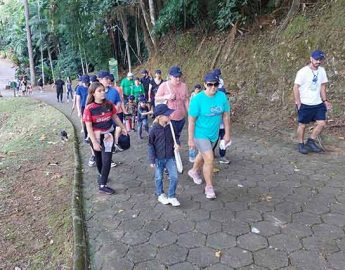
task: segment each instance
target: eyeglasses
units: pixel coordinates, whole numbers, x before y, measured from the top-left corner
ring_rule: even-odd
[[[206,83],[207,87],[214,87],[212,86],[217,87],[219,86],[219,82],[215,82],[217,83]]]

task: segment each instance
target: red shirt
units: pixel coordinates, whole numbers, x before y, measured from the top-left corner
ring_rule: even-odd
[[[86,106],[85,111],[84,109],[83,120],[85,122],[91,122],[94,131],[106,131],[110,129],[113,125],[113,121],[112,119],[113,115],[117,113],[116,110],[115,105],[108,101],[105,102],[101,104],[94,103],[94,102]]]

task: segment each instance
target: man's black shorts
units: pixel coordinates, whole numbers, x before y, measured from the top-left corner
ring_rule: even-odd
[[[298,122],[303,124],[307,124],[318,120],[326,120],[326,111],[327,111],[326,107],[324,103],[320,103],[322,104],[314,105],[309,105],[301,104],[301,106],[299,110],[298,111]]]

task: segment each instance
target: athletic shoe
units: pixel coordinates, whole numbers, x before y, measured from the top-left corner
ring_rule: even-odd
[[[91,155],[88,162],[88,166],[90,167],[94,167],[96,165],[95,156]]]
[[[114,144],[114,149],[115,151],[113,152],[123,152],[124,151],[118,144]]]
[[[163,204],[165,205],[169,204],[169,202],[167,196],[163,193],[159,196],[158,197],[158,201]]]
[[[168,198],[168,202],[173,206],[175,207],[180,206],[180,202],[175,198]]]
[[[308,138],[306,145],[312,152],[314,152],[318,153],[322,151],[322,149],[317,146],[315,142],[316,141],[310,138]]]
[[[308,151],[305,145],[303,144],[305,143],[299,143],[298,147],[298,151],[303,154],[308,154]]]
[[[219,163],[224,164],[230,164],[230,161],[225,157],[220,157],[219,162]]]
[[[164,168],[163,172],[165,175],[169,175],[167,168]]]
[[[84,142],[88,144],[90,144],[91,141],[89,135],[88,137],[84,139]]]
[[[202,180],[199,174],[192,169],[191,169],[188,171],[188,175],[193,179],[194,183],[199,185],[202,184]]]
[[[111,168],[115,167],[119,164],[117,163],[112,160],[111,161]]]
[[[215,199],[216,197],[213,187],[214,186],[206,186],[205,189],[205,194],[207,199]]]
[[[99,186],[99,192],[102,193],[110,195],[114,194],[115,192],[112,188],[105,186],[107,185],[102,186],[103,185]]]

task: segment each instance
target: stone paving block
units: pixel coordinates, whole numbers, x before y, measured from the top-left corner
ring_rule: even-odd
[[[312,235],[313,233],[310,226],[308,225],[302,224],[291,223],[284,225],[281,227],[283,235],[284,234],[295,236],[299,238],[306,237]]]
[[[253,257],[251,252],[242,249],[237,247],[234,247],[229,249],[222,251],[221,262],[222,263],[234,268],[239,268],[245,266],[251,265],[253,262]]]
[[[264,236],[271,236],[280,233],[280,226],[278,226],[269,222],[265,221],[261,221],[256,223],[254,223],[251,227],[251,231],[254,228],[258,229],[261,232],[257,233]]]
[[[161,218],[163,214],[163,212],[162,212],[155,207],[155,208],[151,209],[153,208],[142,210],[140,210],[139,217],[146,222],[149,222],[153,220],[161,220]]]
[[[271,201],[272,202],[262,201],[260,202],[250,203],[249,205],[249,209],[251,210],[255,210],[261,212],[259,213],[273,212],[274,210],[274,203]]]
[[[236,270],[268,270],[268,268],[259,266],[255,264],[252,264],[252,265],[239,268]]]
[[[313,199],[309,201],[302,206],[303,210],[303,211],[320,215],[323,214],[328,213],[330,210],[328,204],[323,201],[319,199]]]
[[[234,212],[232,210],[220,209],[218,210],[212,210],[211,213],[211,219],[221,222],[225,223],[230,221],[234,219]]]
[[[343,239],[337,239],[336,241],[337,245],[341,251],[345,251],[345,238],[341,238]]]
[[[204,234],[196,232],[187,232],[189,233],[181,234],[178,237],[177,243],[180,247],[181,246],[188,248],[194,248],[204,246],[206,242],[206,237]]]
[[[129,259],[123,258],[115,257],[111,255],[107,256],[104,256],[102,267],[102,269],[113,270],[124,269],[128,270],[132,270],[134,266],[134,264],[128,260]],[[100,256],[102,256],[101,254]]]
[[[143,262],[136,265],[133,269],[136,270],[166,270],[167,268],[165,266],[154,260],[151,261]]]
[[[200,202],[200,207],[201,209],[210,210],[218,210],[224,208],[224,203],[220,200],[209,200],[205,198],[205,200]]]
[[[220,232],[221,230],[221,223],[213,220],[204,220],[196,223],[196,230],[199,232],[206,234],[211,234],[216,232]]]
[[[324,257],[320,256],[320,254],[314,251],[312,251],[298,250],[289,255],[289,256],[292,266],[296,267],[299,270],[323,270],[327,269],[327,264]]]
[[[345,215],[338,214],[334,213],[330,213],[322,216],[322,220],[326,223],[332,225],[334,225],[340,227],[344,227],[345,225]],[[344,210],[345,212],[345,209]]]
[[[192,265],[192,264],[188,262],[184,262],[182,263],[178,263],[168,267],[168,270],[196,270],[197,268]]]
[[[242,248],[247,250],[254,251],[262,249],[267,247],[268,245],[266,238],[260,235],[252,233],[247,233],[247,234],[239,236],[237,239],[237,242],[238,246]]]
[[[238,211],[247,210],[248,208],[248,204],[246,202],[242,202],[232,201],[234,202],[229,202],[225,203],[225,209],[231,210],[234,211]]]
[[[288,266],[288,257],[286,253],[282,251],[277,251],[273,249],[267,248],[268,249],[261,250],[254,253],[254,258],[255,264],[259,265],[260,266],[266,267],[273,270]]]
[[[201,209],[196,209],[198,210],[186,211],[186,215],[189,217],[187,218],[193,221],[197,221],[206,220],[210,218],[210,212],[209,210]]]
[[[144,226],[145,222],[140,218],[133,218],[131,219],[125,220],[121,222],[121,224],[117,227],[121,230],[134,231],[141,230]]]
[[[204,269],[207,270],[231,270],[234,269],[229,267],[229,266],[224,265],[220,263],[216,263],[218,264],[215,264]]]
[[[291,214],[301,212],[302,208],[301,209],[301,205],[299,202],[283,201],[285,202],[277,203],[275,207],[276,211],[280,212],[284,214]]]
[[[337,245],[335,240],[326,238],[321,238],[314,236],[313,236],[302,239],[302,241],[304,249],[309,250],[313,250],[321,252],[323,254],[331,254],[339,251],[339,249]]]
[[[300,242],[300,239],[294,235],[283,234],[279,234],[269,237],[268,240],[269,244],[272,248],[288,252],[289,253],[298,250],[302,248],[302,246]]]
[[[244,222],[252,223],[257,222],[262,220],[262,216],[261,216],[260,212],[259,212],[255,210],[245,210],[243,211],[237,212],[236,217],[237,220]]]
[[[129,249],[127,256],[128,259],[135,264],[142,262],[143,262],[154,259],[157,253],[158,249],[152,245],[146,243],[146,244],[135,246],[131,246]]]
[[[207,240],[206,245],[212,248],[217,249],[224,249],[236,246],[236,238],[226,233],[220,232],[219,232],[207,236]]]
[[[327,257],[327,259],[331,267],[338,270],[344,270],[345,268],[345,252],[343,251],[341,252],[335,253]]]
[[[315,236],[321,237],[324,238],[335,239],[344,237],[344,231],[340,228],[336,226],[325,224],[321,224],[312,226],[313,231]]]
[[[191,221],[185,220],[178,220],[176,221],[171,223],[169,227],[169,230],[176,233],[176,234],[180,234],[188,232],[194,230],[195,226],[195,223]]]
[[[150,220],[152,221],[148,221],[144,226],[144,230],[145,230],[152,233],[165,230],[168,228],[169,224],[170,223],[164,220]]]
[[[140,212],[139,210],[125,210],[121,209],[123,210],[119,210],[116,216],[116,219],[119,220],[123,221],[126,220],[130,219],[130,220],[134,218],[138,217],[138,216]]]
[[[177,210],[171,209],[172,207],[173,206],[165,205],[166,209],[163,213],[161,218],[170,222],[175,222],[173,221],[181,220],[185,219],[185,216],[182,210]]]
[[[163,247],[159,249],[157,257],[163,264],[170,265],[176,264],[185,261],[188,253],[188,249],[179,246],[175,244],[165,247]]]
[[[345,203],[342,203],[338,202],[330,205],[330,210],[332,213],[345,214]]]
[[[296,223],[307,225],[309,225],[311,226],[315,224],[320,224],[321,222],[320,216],[315,214],[303,212],[301,213],[293,214],[292,217],[293,222]]]
[[[151,234],[149,232],[142,230],[138,231],[134,231],[126,232],[121,241],[129,245],[135,245],[142,244],[148,241],[149,241],[150,237]]]
[[[231,222],[225,223],[222,224],[222,231],[234,236],[237,236],[245,234],[249,232],[250,232],[250,227],[248,223],[241,222],[236,220],[232,220]]]
[[[164,231],[160,231],[156,233],[152,234],[151,238],[150,239],[150,244],[152,244],[159,247],[162,247],[170,245],[176,242],[177,238],[177,235],[170,231],[166,230]]]
[[[217,263],[219,262],[219,258],[215,255],[216,250],[210,248],[204,247],[199,247],[201,248],[190,249],[189,252],[187,260],[193,264],[200,268],[206,267]]]

